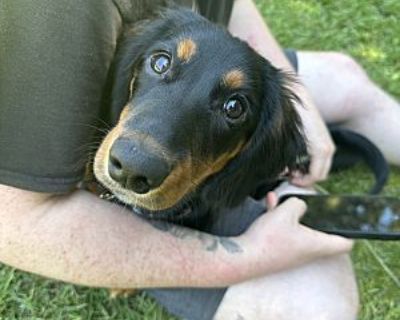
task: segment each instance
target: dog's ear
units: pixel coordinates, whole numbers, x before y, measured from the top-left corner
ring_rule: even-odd
[[[302,123],[296,109],[304,107],[296,94],[290,89],[296,82],[296,76],[282,71],[274,67],[267,61],[263,59],[263,95],[261,105],[260,121],[253,137],[254,141],[255,153],[263,164],[265,165],[261,166],[266,174],[271,175],[280,174],[284,169],[290,172],[294,170],[307,171],[307,162],[308,156],[306,139],[304,133]]]
[[[260,118],[261,120],[253,138],[254,149],[252,153],[254,153],[253,163],[257,166],[256,175],[253,179],[258,180],[256,189],[252,191],[251,195],[257,199],[262,197],[285,175],[290,175],[290,173],[297,170],[304,173],[308,172],[309,162],[309,157],[307,149],[307,143],[301,120],[296,110],[295,104],[299,109],[304,107],[297,95],[289,88],[296,83],[296,77],[273,67],[268,61],[263,62],[264,70],[262,107]],[[264,182],[258,179],[264,175]]]

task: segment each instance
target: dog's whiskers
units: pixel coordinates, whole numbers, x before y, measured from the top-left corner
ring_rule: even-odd
[[[107,128],[99,127],[95,125],[88,123],[73,123],[72,125],[80,126],[89,128],[101,133],[105,135],[108,134],[111,129],[109,125],[106,126],[108,126]]]

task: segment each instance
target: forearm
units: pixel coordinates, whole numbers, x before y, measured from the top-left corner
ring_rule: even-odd
[[[117,288],[185,286],[225,286],[245,279],[240,271],[240,263],[241,248],[234,242],[225,247],[223,242],[231,239],[222,239],[190,230],[179,228],[161,231],[131,213],[123,208],[99,199],[90,193],[78,191],[68,196],[50,198],[45,201],[37,201],[33,195],[29,201],[26,194],[35,194],[15,189],[11,195],[8,189],[7,195],[0,206],[0,261],[26,271],[69,282],[91,286]],[[8,187],[0,186],[0,195],[4,190]],[[21,201],[22,196],[26,201]]]

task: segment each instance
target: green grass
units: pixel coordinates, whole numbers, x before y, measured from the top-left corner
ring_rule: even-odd
[[[374,0],[364,1],[344,0],[340,1],[318,0],[257,0],[257,4],[272,29],[283,46],[311,50],[339,50],[348,53],[357,58],[374,80],[394,95],[400,98],[400,61],[399,57],[400,41],[400,0]],[[0,319],[171,319],[156,304],[142,296],[131,297],[126,299],[109,300],[107,290],[85,288],[59,283],[30,275],[2,266],[0,270]],[[362,308],[359,320],[400,320],[400,243],[391,243],[358,241],[353,254],[353,258],[361,293]],[[331,192],[365,192],[372,181],[371,177],[365,168],[361,166],[355,169],[332,176],[323,186]],[[396,169],[393,174],[384,194],[400,197],[400,170]]]

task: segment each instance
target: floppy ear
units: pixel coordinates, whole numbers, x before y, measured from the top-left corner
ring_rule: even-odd
[[[264,86],[261,113],[261,120],[257,129],[255,136],[258,140],[255,144],[257,154],[262,157],[261,159],[266,165],[264,167],[267,173],[281,173],[286,168],[290,171],[297,170],[308,171],[306,160],[308,159],[307,145],[301,120],[296,110],[295,104],[302,109],[303,105],[297,96],[289,87],[297,81],[294,75],[286,73],[274,67],[268,62],[264,60]]]
[[[290,89],[291,84],[296,82],[295,76],[284,72],[274,67],[268,62],[264,60],[264,96],[262,100],[261,120],[254,136],[254,156],[253,161],[257,169],[255,180],[260,176],[264,176],[264,181],[258,181],[256,190],[252,191],[252,196],[257,199],[262,197],[282,178],[282,174],[287,171],[286,175],[296,170],[307,173],[309,165],[309,156],[307,150],[307,144],[301,120],[296,110],[295,105],[303,107],[299,98]]]
[[[239,156],[232,161],[224,170],[217,175],[215,180],[218,187],[214,186],[207,192],[206,197],[216,199],[215,201],[225,206],[235,206],[242,202],[249,195],[255,198],[260,198],[273,188],[282,177],[282,173],[286,170],[292,171],[294,170],[307,171],[307,164],[303,161],[308,158],[306,140],[304,136],[301,121],[293,105],[300,102],[296,95],[289,89],[290,84],[295,78],[275,68],[263,58],[259,66],[261,77],[256,81],[261,83],[258,89],[262,91],[258,107],[257,122],[257,127]]]

